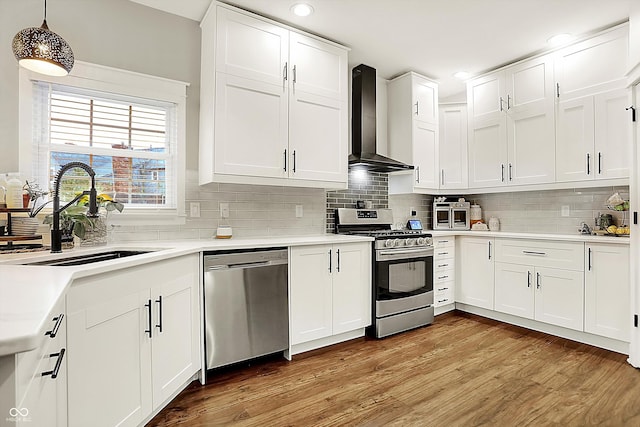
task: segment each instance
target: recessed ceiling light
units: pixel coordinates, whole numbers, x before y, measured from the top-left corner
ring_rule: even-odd
[[[465,71],[460,71],[455,73],[454,72],[453,76],[461,80],[465,80],[469,78],[471,75],[469,72]]]
[[[314,10],[312,6],[308,4],[304,3],[299,3],[293,5],[290,10],[296,15],[301,17],[305,17],[310,15],[312,14]]]
[[[566,33],[562,33],[553,36],[548,39],[547,43],[553,46],[558,46],[566,43],[572,40],[573,38],[574,37],[570,34]]]

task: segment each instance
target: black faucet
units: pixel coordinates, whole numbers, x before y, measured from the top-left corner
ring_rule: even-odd
[[[56,175],[54,183],[53,198],[53,222],[51,232],[51,253],[62,253],[62,248],[60,224],[60,213],[74,203],[84,195],[89,195],[89,210],[87,214],[88,217],[98,217],[97,192],[95,188],[95,171],[89,165],[79,162],[71,162],[62,166]],[[91,178],[91,189],[88,191],[84,191],[60,209],[59,187],[64,173],[73,168],[81,168],[85,170]]]

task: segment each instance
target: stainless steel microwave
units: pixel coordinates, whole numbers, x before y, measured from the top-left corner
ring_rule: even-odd
[[[433,202],[433,223],[432,225],[434,230],[441,230],[445,229],[454,230],[470,230],[470,202]]]

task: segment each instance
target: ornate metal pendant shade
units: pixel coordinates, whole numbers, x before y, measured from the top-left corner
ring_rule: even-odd
[[[74,57],[73,52],[69,44],[61,37],[57,34],[49,30],[46,20],[46,0],[44,1],[44,19],[41,27],[31,27],[23,29],[16,34],[13,40],[12,46],[14,55],[18,61],[20,66],[39,73],[55,76],[66,76],[71,70],[74,64]]]

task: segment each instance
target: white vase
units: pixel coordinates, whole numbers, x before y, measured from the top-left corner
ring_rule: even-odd
[[[11,234],[15,236],[32,236],[36,234],[40,225],[40,221],[34,217],[11,217]]]

